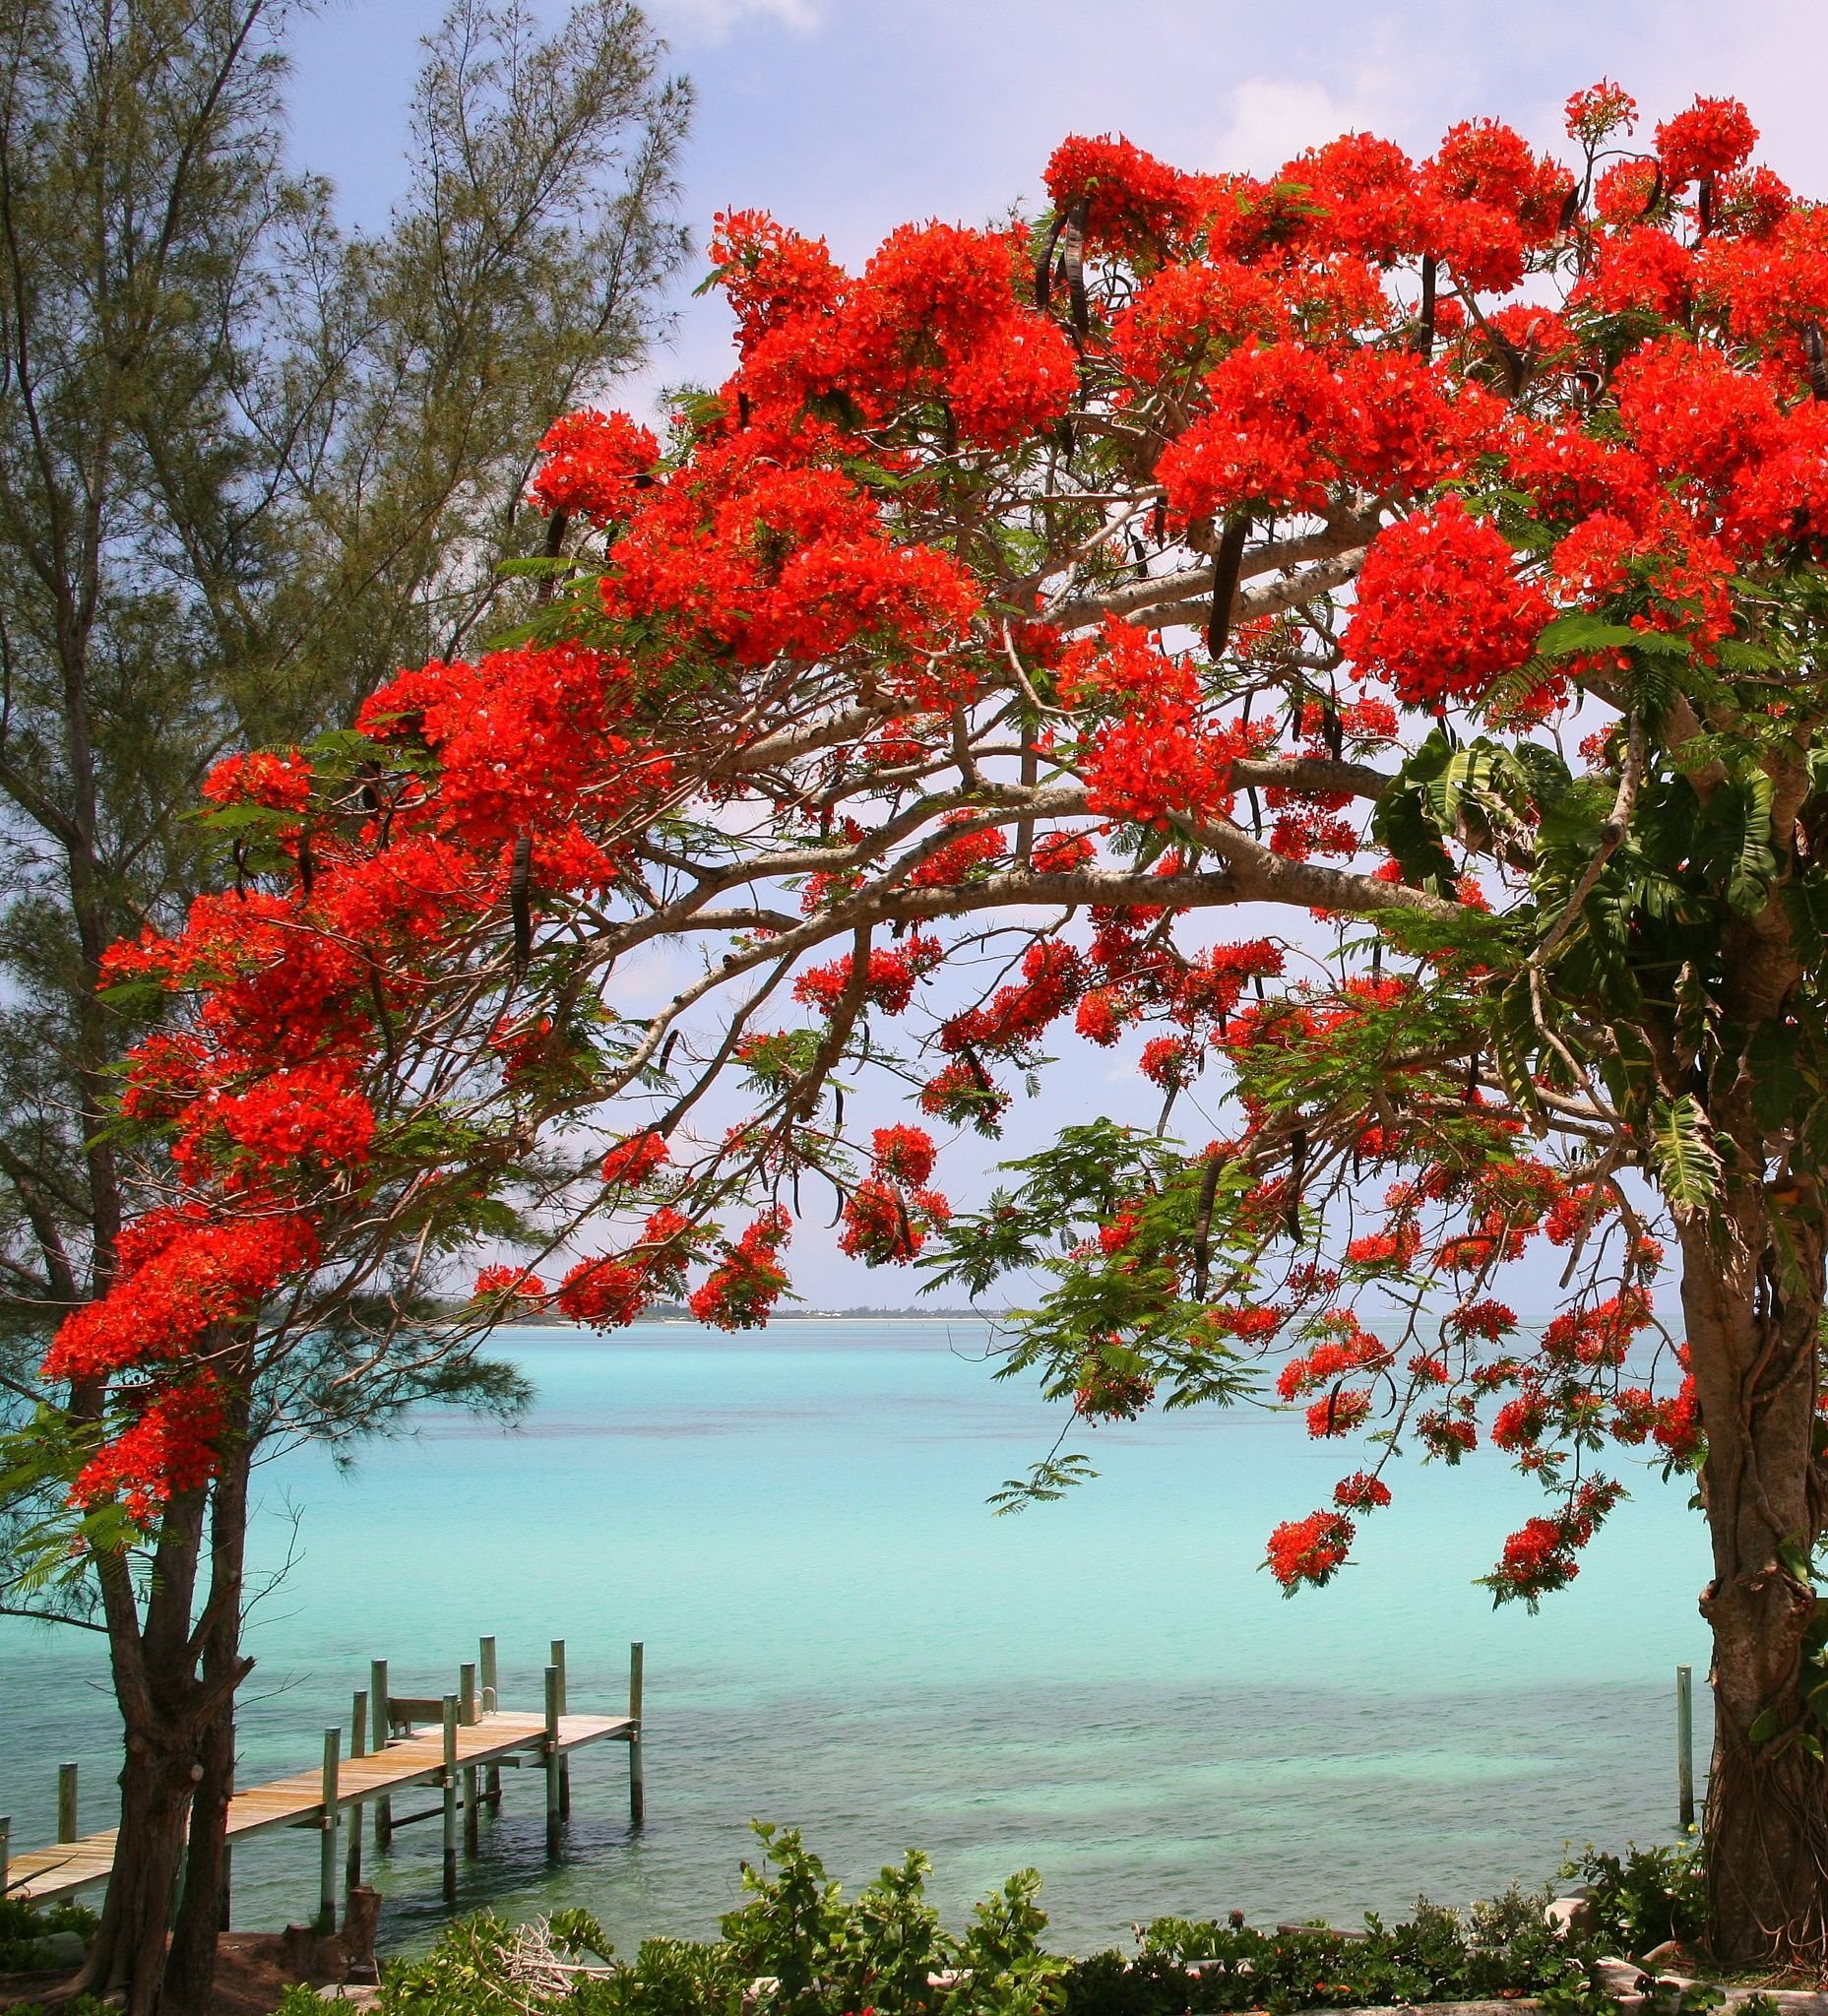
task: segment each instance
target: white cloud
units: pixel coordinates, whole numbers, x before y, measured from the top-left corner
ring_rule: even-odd
[[[1355,101],[1339,99],[1322,83],[1258,77],[1230,92],[1229,114],[1212,153],[1213,168],[1266,176],[1305,148],[1323,143],[1344,133],[1378,122]]]
[[[650,0],[648,11],[662,29],[675,24],[682,29],[712,36],[722,36],[739,24],[752,19],[767,20],[800,32],[810,32],[821,24],[821,9],[817,0]]]

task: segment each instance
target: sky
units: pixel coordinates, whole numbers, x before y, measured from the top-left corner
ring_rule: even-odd
[[[1352,130],[1373,130],[1424,156],[1454,121],[1499,115],[1542,148],[1565,147],[1560,110],[1570,93],[1608,75],[1637,95],[1648,128],[1702,94],[1743,97],[1763,135],[1757,157],[1805,196],[1828,196],[1828,123],[1820,82],[1828,26],[1817,0],[1517,0],[1510,6],[1432,0],[1382,6],[1314,0],[1299,8],[1223,0],[649,0],[648,15],[698,93],[697,120],[682,168],[686,215],[701,249],[716,212],[726,207],[766,208],[857,266],[896,224],[910,220],[983,222],[1037,198],[1046,158],[1065,134],[1118,132],[1186,170],[1269,172],[1301,149]],[[406,184],[405,114],[425,34],[436,27],[446,0],[324,0],[292,29],[294,158],[333,179],[347,223],[380,229]],[[705,269],[701,251],[676,284],[669,344],[615,402],[650,415],[663,385],[718,382],[728,372],[728,318],[718,297],[691,298]],[[914,1284],[900,1274],[867,1275],[810,1227],[796,1240],[796,1283],[816,1304],[905,1303]],[[1157,1097],[1128,1062],[1076,1045],[1100,1102],[1114,1116],[1151,1125]],[[1006,1154],[1038,1146],[1046,1114],[1017,1103]],[[526,0],[542,20],[558,22],[566,0]],[[1551,1275],[1539,1285],[1544,1307],[1554,1298]]]
[[[1350,130],[1372,130],[1425,155],[1453,121],[1485,113],[1504,117],[1540,146],[1563,145],[1560,109],[1570,92],[1608,74],[1636,95],[1649,121],[1670,115],[1699,92],[1744,97],[1764,135],[1759,157],[1803,194],[1828,194],[1828,127],[1819,84],[1828,18],[1806,0],[1518,0],[1511,6],[1433,0],[1382,6],[1314,0],[1298,8],[1225,0],[650,0],[648,15],[698,91],[699,112],[684,167],[687,213],[701,247],[721,207],[766,208],[857,264],[895,224],[910,220],[983,222],[1039,192],[1043,163],[1064,134],[1115,131],[1187,170],[1268,172],[1300,149]],[[437,25],[445,0],[326,0],[294,29],[293,143],[299,161],[333,177],[347,221],[378,227],[404,186],[403,118],[423,35]],[[717,300],[691,301],[702,260],[679,286],[674,343],[626,402],[637,407],[664,383],[716,381],[725,375],[725,316]],[[560,19],[564,0],[529,0],[542,19]]]

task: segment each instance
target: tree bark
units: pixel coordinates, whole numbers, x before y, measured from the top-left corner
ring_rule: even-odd
[[[211,1508],[211,1567],[209,1595],[193,1642],[201,1647],[199,1697],[204,1720],[197,1754],[201,1770],[191,1810],[185,1881],[160,1998],[160,2016],[204,2016],[212,2000],[226,1862],[226,1814],[233,1788],[236,1690],[253,1664],[240,1653],[251,1447],[248,1436],[253,1369],[250,1344],[243,1338],[221,1366],[226,1418]]]
[[[1712,1632],[1715,1737],[1704,1829],[1712,1944],[1718,1960],[1736,1965],[1798,1964],[1817,1971],[1828,1964],[1828,1729],[1810,1707],[1806,1692],[1828,1674],[1809,1664],[1819,1609],[1809,1567],[1823,1522],[1819,1473],[1817,1335],[1823,1308],[1822,1237],[1817,1210],[1786,1210],[1792,1263],[1783,1286],[1764,1185],[1728,1179],[1726,1233],[1698,1219],[1682,1228],[1685,1331],[1707,1442],[1701,1484],[1715,1571],[1700,1603]]]

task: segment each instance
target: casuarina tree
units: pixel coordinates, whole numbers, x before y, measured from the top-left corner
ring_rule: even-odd
[[[1828,1610],[1817,1600],[1827,798],[1818,641],[1828,604],[1828,220],[1758,165],[1744,108],[1703,98],[1637,140],[1632,100],[1608,83],[1572,98],[1562,158],[1488,119],[1455,125],[1427,160],[1354,134],[1256,178],[1180,174],[1118,139],[1068,139],[1047,163],[1042,213],[1000,228],[900,227],[857,274],[763,215],[721,219],[714,273],[737,320],[733,375],[679,408],[665,442],[625,416],[583,410],[550,430],[534,493],[554,532],[538,612],[489,654],[407,669],[366,700],[354,734],[226,760],[205,786],[243,881],[107,955],[112,998],[167,1014],[131,1056],[123,1103],[139,1164],[166,1195],[124,1233],[119,1279],[58,1334],[45,1370],[109,1396],[71,1488],[85,1518],[157,1525],[232,1478],[240,1394],[280,1380],[359,1292],[384,1334],[387,1278],[512,1224],[529,1244],[483,1272],[447,1337],[534,1303],[608,1328],[679,1292],[707,1323],[759,1324],[784,1292],[793,1216],[835,1208],[847,1252],[1017,1300],[1007,1368],[1035,1368],[1077,1425],[1261,1391],[1304,1406],[1311,1435],[1355,1444],[1332,1500],[1268,1536],[1268,1567],[1290,1591],[1338,1574],[1408,1457],[1453,1465],[1489,1440],[1543,1485],[1543,1511],[1494,1544],[1493,1599],[1534,1604],[1570,1580],[1636,1463],[1694,1479],[1708,1522],[1717,1733],[1707,1820],[1714,1940],[1723,1960],[1828,1959]],[[1128,1056],[1161,1116],[1153,1131],[1059,1105],[1059,1135],[972,1212],[935,1187],[941,1163],[1081,1041]],[[1548,1258],[1561,1285],[1552,1321],[1520,1324],[1505,1277]],[[1011,1496],[1057,1493],[1087,1463],[1063,1447]]]
[[[188,1830],[189,1873],[166,1984],[172,2007],[204,2006],[220,1908],[221,1819],[232,1774],[245,1471],[220,1475],[214,1494],[175,1497],[142,1539],[70,1556],[57,1536],[69,1466],[116,1401],[107,1369],[47,1382],[35,1370],[58,1322],[110,1288],[152,1204],[112,1109],[122,1045],[135,1031],[95,991],[105,947],[119,936],[183,919],[194,898],[234,878],[234,855],[192,817],[201,779],[226,750],[348,725],[358,702],[403,661],[457,650],[532,605],[536,587],[498,574],[498,561],[542,550],[548,529],[523,495],[535,445],[550,420],[642,357],[662,283],[683,253],[671,179],[690,104],[635,7],[586,0],[543,31],[521,8],[461,0],[428,47],[410,111],[406,189],[380,229],[343,232],[329,185],[285,164],[284,7],[258,0],[14,0],[0,42],[0,1423],[17,1428],[0,1480],[0,1610],[51,1615],[104,1632],[128,1748],[121,1854],[90,1973],[97,1990],[125,1986],[141,2010],[159,1996],[174,1875]],[[270,1431],[348,1434],[428,1394],[511,1402],[513,1376],[419,1348],[379,1353],[357,1328],[317,1332],[309,1380],[237,1391],[225,1416],[246,1447]]]

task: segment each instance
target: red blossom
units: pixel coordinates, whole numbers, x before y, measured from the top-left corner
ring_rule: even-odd
[[[1320,1510],[1302,1520],[1279,1525],[1268,1538],[1267,1564],[1286,1594],[1292,1594],[1303,1584],[1324,1587],[1345,1564],[1355,1533],[1355,1523],[1342,1512]]]

